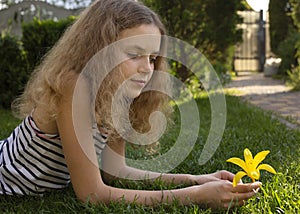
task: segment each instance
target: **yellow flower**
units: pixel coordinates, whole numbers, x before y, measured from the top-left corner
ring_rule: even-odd
[[[274,174],[276,174],[276,172],[273,167],[267,164],[263,164],[259,165],[265,158],[269,153],[271,151],[262,151],[255,155],[254,160],[252,154],[249,149],[246,148],[244,151],[244,155],[245,161],[244,161],[239,158],[234,157],[227,160],[227,162],[230,162],[237,165],[241,167],[244,171],[239,171],[235,176],[233,180],[233,186],[235,187],[241,178],[245,176],[245,175],[249,176],[252,180],[254,182],[260,178],[260,174],[259,170],[265,170],[270,172]]]

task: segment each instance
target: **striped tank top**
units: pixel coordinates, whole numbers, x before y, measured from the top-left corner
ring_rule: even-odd
[[[64,188],[67,187],[70,182],[70,177],[67,166],[65,162],[63,151],[60,138],[58,134],[46,134],[39,130],[31,116],[27,116],[22,122],[12,133],[7,139],[0,141],[0,194],[11,195],[42,195],[47,191]],[[93,138],[98,142],[95,145],[97,153],[100,154],[106,143],[106,136],[100,135],[99,134]]]

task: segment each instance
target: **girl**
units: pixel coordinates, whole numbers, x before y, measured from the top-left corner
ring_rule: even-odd
[[[150,113],[154,111],[163,111],[166,115],[171,111],[166,105],[168,101],[167,97],[161,93],[153,91],[142,93],[145,88],[151,84],[168,85],[166,79],[158,78],[155,70],[165,70],[165,62],[158,54],[163,50],[164,42],[160,37],[166,34],[164,27],[156,14],[142,4],[132,0],[96,0],[66,32],[57,44],[48,54],[32,76],[21,98],[14,104],[20,114],[24,119],[8,138],[0,142],[0,194],[40,195],[49,190],[65,188],[71,181],[74,190],[79,200],[106,203],[123,200],[151,206],[161,203],[170,203],[174,200],[178,200],[182,205],[193,203],[214,208],[226,208],[232,205],[239,206],[256,193],[252,190],[259,188],[259,183],[249,184],[240,184],[233,188],[232,184],[233,174],[224,170],[205,175],[175,174],[162,174],[154,172],[148,172],[127,166],[125,160],[125,142],[114,126],[111,110],[112,98],[118,87],[126,80],[126,84],[122,93],[124,100],[130,100],[129,118],[133,128],[140,132],[148,132],[150,128],[149,119]],[[154,35],[153,40],[140,42],[134,39],[129,41],[124,48],[119,51],[120,56],[125,59],[108,74],[104,76],[105,62],[97,62],[104,68],[97,71],[104,80],[97,92],[95,101],[87,86],[92,85],[94,80],[88,77],[80,84],[79,90],[76,89],[81,72],[92,57],[100,50],[115,42],[143,35]],[[185,188],[172,190],[154,191],[123,189],[117,188],[107,185],[112,177],[108,174],[135,179],[143,178],[147,176],[151,178],[158,177],[163,181],[178,184],[185,182],[191,185]],[[90,146],[89,141],[93,140],[86,132],[90,133],[91,114],[94,114],[97,131],[95,139],[100,142],[100,147],[95,148]],[[96,155],[96,151],[102,155],[102,170],[100,174]],[[73,111],[72,106],[76,96],[80,96],[78,111]],[[93,101],[95,104],[94,113],[86,112]],[[79,122],[74,120],[72,113],[76,115]]]

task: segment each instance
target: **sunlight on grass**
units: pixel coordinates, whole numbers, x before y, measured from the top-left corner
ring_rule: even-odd
[[[225,88],[224,91],[227,95],[232,95],[230,96],[234,95],[236,96],[240,96],[244,94],[246,94],[240,90],[232,88]]]

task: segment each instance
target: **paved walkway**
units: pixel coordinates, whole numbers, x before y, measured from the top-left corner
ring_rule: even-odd
[[[262,73],[244,72],[240,72],[238,76],[233,78],[233,81],[226,85],[225,88],[233,94],[237,96],[240,96],[247,101],[266,110],[272,111],[275,115],[280,116],[279,119],[291,128],[295,128],[299,129],[300,125],[300,91],[296,92],[291,91],[291,88],[287,87],[282,80],[276,80],[270,77],[265,77]]]

